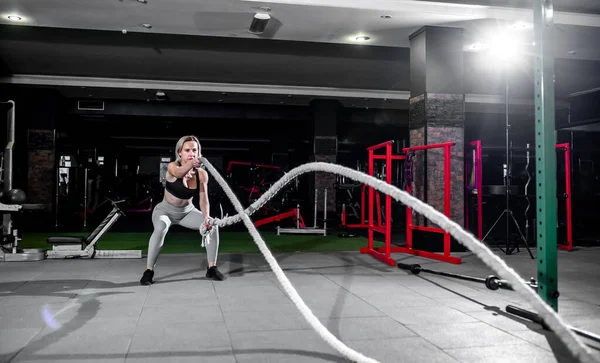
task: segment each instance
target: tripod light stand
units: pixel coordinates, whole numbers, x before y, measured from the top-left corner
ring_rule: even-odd
[[[512,254],[515,249],[519,252],[518,242],[515,242],[514,246],[510,246],[511,224],[515,226],[520,238],[524,243],[532,259],[535,259],[528,244],[527,240],[523,234],[517,221],[516,220],[510,207],[511,179],[512,178],[511,171],[510,149],[509,145],[510,141],[509,129],[510,131],[509,114],[509,103],[508,99],[509,93],[508,70],[505,68],[505,155],[506,159],[503,168],[504,187],[505,197],[505,208],[482,240],[482,243],[499,223],[502,218],[505,218],[506,236],[506,246],[504,250],[500,247],[499,247],[501,251],[508,255]]]

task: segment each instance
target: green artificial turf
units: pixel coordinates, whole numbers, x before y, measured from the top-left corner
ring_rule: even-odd
[[[363,237],[340,238],[335,232],[328,236],[308,235],[278,235],[274,232],[261,232],[261,236],[272,252],[297,252],[320,251],[357,251],[362,247],[367,247],[367,239]],[[98,241],[98,248],[102,250],[141,250],[146,254],[150,232],[140,233],[108,232]],[[197,232],[171,232],[166,237],[162,252],[166,254],[173,253],[200,253],[205,251],[201,246],[201,238]],[[248,232],[220,232],[220,253],[260,252]],[[53,236],[87,236],[89,233],[24,233],[20,246],[24,248],[42,248],[51,249],[52,245],[47,242],[47,238]],[[374,241],[374,247],[384,247],[382,242]]]

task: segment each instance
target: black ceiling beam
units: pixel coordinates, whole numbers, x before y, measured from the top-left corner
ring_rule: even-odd
[[[65,44],[99,45],[129,47],[153,47],[159,54],[161,48],[172,49],[197,49],[224,52],[269,54],[274,55],[280,54],[304,56],[311,53],[321,57],[393,60],[403,57],[408,57],[409,48],[374,46],[365,47],[351,44],[321,43],[302,41],[272,40],[266,41],[262,39],[211,36],[134,32],[128,32],[124,34],[120,31],[95,30],[45,27],[28,27],[13,25],[0,25],[0,33],[3,41],[40,42],[52,44],[56,43]]]

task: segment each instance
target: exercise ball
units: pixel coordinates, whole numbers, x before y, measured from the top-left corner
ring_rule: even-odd
[[[16,188],[9,191],[5,198],[9,204],[21,204],[25,203],[27,199],[24,191]]]

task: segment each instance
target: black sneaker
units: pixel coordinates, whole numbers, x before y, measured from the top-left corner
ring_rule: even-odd
[[[154,271],[152,270],[146,269],[148,270],[145,270],[142,277],[140,281],[141,285],[149,285],[153,283],[153,281]]]
[[[207,271],[206,276],[207,278],[212,279],[217,281],[221,281],[226,279],[226,277],[218,270],[216,266],[215,266],[208,268],[207,266]]]

